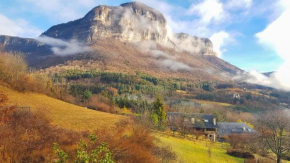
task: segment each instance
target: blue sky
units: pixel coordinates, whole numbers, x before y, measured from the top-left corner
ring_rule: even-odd
[[[218,52],[219,57],[247,71],[256,70],[260,72],[277,71],[289,58],[278,43],[271,41],[271,31],[267,33],[266,29],[278,19],[290,8],[288,0],[181,0],[139,0],[150,6],[155,8],[164,14],[168,21],[168,23],[174,32],[183,32],[202,37],[210,38],[214,44],[214,49]],[[129,1],[119,0],[29,0],[0,0],[0,34],[27,37],[36,37],[53,25],[70,21],[84,16],[89,10],[98,5],[102,4],[116,6]],[[256,33],[261,33],[259,38]]]

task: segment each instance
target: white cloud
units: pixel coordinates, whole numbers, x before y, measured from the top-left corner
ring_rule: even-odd
[[[23,37],[34,37],[38,36],[41,32],[40,30],[35,27],[34,27],[27,22],[25,20],[21,19],[14,20],[10,19],[4,15],[0,14],[0,35],[20,36]]]
[[[227,7],[230,5],[241,8],[241,12],[248,10],[252,4],[252,0],[238,0],[239,2],[236,0],[221,1],[219,0],[211,0],[193,1],[189,8],[184,8],[180,6],[167,3],[163,1],[153,0],[138,0],[160,11],[164,15],[166,19],[168,24],[174,32],[178,33],[182,32],[187,33],[194,36],[203,37],[209,38],[209,37],[218,32],[224,30],[224,28],[233,23],[240,20],[239,17],[242,17],[244,15],[240,15]],[[235,19],[232,18],[235,17]]]
[[[290,20],[289,22],[290,14],[290,1],[286,0],[280,0],[278,3],[282,6],[283,10],[282,14],[275,20],[267,26],[264,30],[260,32],[255,35],[258,39],[258,42],[265,47],[275,51],[284,61],[284,62],[272,76],[263,78],[264,82],[258,82],[261,84],[268,84],[268,86],[276,87],[277,88],[286,89],[290,90],[290,76],[289,72],[290,68],[290,54],[289,50],[290,44]],[[267,82],[264,81],[267,80]]]
[[[97,2],[94,0],[23,0],[22,3],[23,3],[27,10],[35,12],[39,14],[43,14],[53,21],[56,22],[61,22],[61,23],[74,20],[82,17],[91,9],[104,1],[100,0]],[[28,8],[25,6],[29,6],[29,8]]]
[[[161,65],[163,67],[168,68],[174,71],[181,70],[190,70],[191,68],[187,65],[185,63],[169,59],[167,59],[158,61]]]
[[[227,44],[231,38],[230,39],[230,35],[229,33],[224,31],[220,31],[220,32],[215,33],[210,37],[210,41],[211,40],[213,44],[213,48],[214,52],[216,52],[218,57],[221,57],[222,53],[225,49],[224,48]]]
[[[173,54],[169,54],[163,51],[159,50],[157,45],[156,42],[152,41],[142,41],[144,42],[139,42],[133,43],[136,47],[137,48],[144,53],[147,53],[155,58],[156,60],[157,65],[164,69],[169,69],[173,71],[184,70],[191,70],[191,67],[186,64],[182,62],[177,60],[178,58],[177,56]]]
[[[48,45],[52,46],[51,50],[52,50],[55,55],[61,56],[65,56],[78,54],[91,51],[92,49],[75,40],[65,41],[58,39],[48,37],[44,36],[40,36],[42,37],[38,37],[37,40]]]
[[[223,4],[217,0],[206,0],[198,4],[192,4],[190,8],[188,9],[187,14],[192,15],[198,15],[200,18],[200,22],[206,24],[208,24],[212,22],[218,22],[223,21],[226,16],[225,14],[226,14],[223,8]]]
[[[280,16],[280,17],[269,25],[265,30],[261,32],[256,34],[256,36],[259,40],[259,43],[263,45],[271,48],[277,52],[283,59],[287,60],[290,56],[289,52],[290,38],[290,20],[289,22],[290,14],[290,9],[286,11]]]
[[[253,3],[253,0],[229,0],[225,5],[226,8],[230,10],[245,9],[247,9],[251,7]]]

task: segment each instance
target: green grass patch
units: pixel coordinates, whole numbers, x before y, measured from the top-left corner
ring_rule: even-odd
[[[156,135],[156,136],[160,141],[160,145],[165,146],[171,146],[173,151],[176,153],[179,161],[185,163],[243,163],[244,159],[233,157],[229,155],[226,154],[226,149],[228,145],[224,143],[213,142],[202,140],[197,140],[191,141],[187,139],[183,139],[169,136],[164,136]]]

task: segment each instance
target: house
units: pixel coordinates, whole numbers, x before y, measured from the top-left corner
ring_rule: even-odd
[[[182,122],[182,124],[185,124],[190,127],[193,131],[194,132],[200,132],[206,136],[208,138],[213,140],[214,142],[216,139],[216,135],[218,126],[217,125],[216,118],[211,114],[194,114],[171,112],[167,112],[167,115],[169,124],[172,124],[170,127],[172,130],[177,130],[177,126],[175,124],[178,122]]]
[[[217,122],[218,130],[217,136],[219,141],[223,141],[224,137],[227,136],[234,134],[252,134],[256,133],[256,131],[248,125],[246,123],[230,122]]]
[[[241,98],[240,94],[236,93],[237,94],[233,94],[233,99],[240,99]]]

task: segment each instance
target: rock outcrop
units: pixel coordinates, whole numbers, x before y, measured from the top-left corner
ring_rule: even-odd
[[[173,34],[168,27],[165,17],[158,11],[139,2],[129,2],[116,7],[100,5],[94,8],[86,14],[83,18],[63,24],[56,25],[50,28],[45,32],[41,34],[42,38],[34,39],[30,39],[7,36],[0,36],[0,50],[19,52],[24,53],[27,61],[29,65],[39,68],[43,68],[65,63],[69,61],[83,61],[89,58],[93,58],[96,63],[103,62],[99,65],[106,65],[104,69],[112,67],[118,70],[128,68],[136,70],[143,69],[150,71],[158,72],[169,69],[167,67],[175,67],[171,69],[188,72],[201,70],[200,76],[204,76],[203,72],[205,69],[211,72],[228,72],[233,74],[239,69],[214,56],[212,41],[206,38],[201,38],[183,33]],[[90,50],[85,53],[81,48],[89,48]],[[195,77],[199,77],[198,73],[194,72]],[[58,56],[56,51],[61,52]]]
[[[117,39],[121,41],[139,41],[150,40],[158,42],[163,42],[166,40],[167,36],[166,20],[162,14],[156,10],[138,2],[132,2],[123,4],[117,7],[107,6],[102,5],[94,8],[82,18],[80,19],[63,24],[57,25],[52,27],[47,31],[42,34],[43,35],[50,37],[68,40],[72,39],[76,39],[83,42],[88,43],[94,43],[99,39],[112,38]]]
[[[63,24],[53,26],[41,35],[56,38],[67,40],[75,39],[88,44],[92,44],[101,39],[113,38],[125,42],[153,41],[160,44],[167,44],[174,43],[170,45],[181,51],[185,50],[192,53],[207,55],[214,55],[211,41],[209,39],[201,38],[182,33],[180,34],[172,35],[169,31],[166,20],[160,12],[139,2],[129,2],[116,7],[102,5],[94,8],[87,14],[83,18]]]

